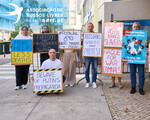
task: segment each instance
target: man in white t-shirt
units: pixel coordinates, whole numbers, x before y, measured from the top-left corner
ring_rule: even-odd
[[[60,60],[58,59],[56,59],[56,53],[55,49],[50,49],[48,55],[49,53],[49,56],[50,58],[44,61],[41,66],[40,69],[51,69],[58,68],[62,68],[62,64]],[[63,82],[64,82],[66,78],[63,74]]]

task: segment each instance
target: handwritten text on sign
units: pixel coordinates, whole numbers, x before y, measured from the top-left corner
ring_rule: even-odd
[[[81,34],[80,36],[81,32],[79,31],[58,31],[59,43],[59,48],[65,49],[66,48],[78,48],[78,50],[81,46]]]
[[[17,65],[32,64],[33,62],[33,54],[32,49],[33,51],[32,44],[32,40],[12,40],[12,49],[11,56],[12,54],[11,58],[12,56],[11,60],[11,64],[15,65],[19,64]]]
[[[54,50],[58,51],[58,34],[33,34],[34,48],[34,52],[48,52],[50,48],[51,49],[56,49]]]
[[[103,73],[117,74],[121,74],[121,62],[122,50],[107,49],[104,49],[103,64]]]
[[[83,47],[84,45],[83,50],[83,56],[94,56],[101,57],[101,41],[102,37],[101,33],[84,33],[84,40]]]
[[[122,47],[122,42],[123,28],[123,23],[105,23],[105,28],[104,33],[105,31],[104,38],[104,47]]]
[[[59,71],[46,71],[34,72],[34,91],[41,91],[56,90],[62,90],[62,75],[61,70],[57,70]]]
[[[33,56],[33,53],[31,52],[12,52],[12,64],[32,64],[33,58],[32,60]]]

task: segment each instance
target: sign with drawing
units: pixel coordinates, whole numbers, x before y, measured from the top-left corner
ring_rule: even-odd
[[[75,30],[77,31],[73,31],[70,30],[66,31],[58,31],[59,46],[60,49],[80,49],[81,47],[81,31]]]
[[[128,63],[141,64],[146,64],[146,52],[147,48],[145,47],[145,43],[147,40],[147,31],[143,30],[134,30],[129,34],[131,35],[125,36],[124,35],[123,40],[124,44],[122,48],[123,52],[122,55],[122,59],[127,61]]]

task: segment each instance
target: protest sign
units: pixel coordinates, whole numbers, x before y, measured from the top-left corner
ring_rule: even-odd
[[[78,30],[74,31],[69,30],[67,31],[58,31],[59,46],[60,49],[80,49],[81,47],[81,31],[76,31]]]
[[[40,93],[40,94],[45,93],[56,93],[63,92],[62,77],[62,68],[57,68],[55,69],[40,69],[34,70],[34,89],[33,93],[35,94]]]
[[[26,65],[33,64],[33,47],[32,40],[14,40],[16,39],[12,40],[11,44],[12,44],[11,60],[11,64],[14,65]]]
[[[101,48],[102,34],[100,33],[84,33],[83,49],[83,56],[90,57],[101,57]]]
[[[122,57],[123,61],[127,61],[128,63],[141,64],[146,64],[146,52],[147,48],[145,47],[145,43],[147,40],[147,31],[143,30],[133,30],[128,36],[124,36],[123,39],[124,44],[122,48]]]
[[[55,49],[57,53],[58,49],[58,34],[54,34],[46,33],[47,34],[43,33],[45,34],[33,34],[33,43],[34,53],[48,53],[49,49]]]
[[[102,75],[110,76],[114,76],[121,77],[122,75],[123,66],[121,61],[122,57],[122,50],[120,49],[113,49],[105,48],[107,49],[103,49],[103,55],[102,60],[103,58],[102,63]]]
[[[117,23],[111,22],[113,23],[105,23],[104,28],[104,47],[122,47],[122,42],[123,28],[123,23]]]

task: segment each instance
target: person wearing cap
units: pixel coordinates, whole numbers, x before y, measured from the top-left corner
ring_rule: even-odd
[[[28,78],[29,70],[30,65],[17,65],[15,66],[16,78],[16,85],[15,90],[17,90],[23,88],[21,89],[26,89],[27,87]],[[32,37],[28,35],[28,27],[24,26],[21,28],[21,34],[17,35],[14,39],[16,40],[17,39],[24,39],[22,40],[30,39],[34,39]]]
[[[40,56],[40,62],[41,66],[42,64],[45,60],[49,59],[49,57],[48,53],[41,53]],[[45,24],[42,28],[42,33],[49,33],[49,27],[46,25]]]

